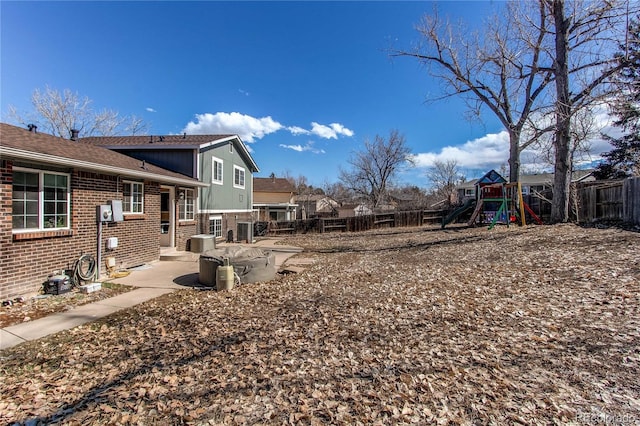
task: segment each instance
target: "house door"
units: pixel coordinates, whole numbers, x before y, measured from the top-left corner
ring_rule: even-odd
[[[160,247],[175,247],[175,234],[174,230],[175,222],[175,191],[173,187],[161,187],[160,199],[161,209],[160,238]]]

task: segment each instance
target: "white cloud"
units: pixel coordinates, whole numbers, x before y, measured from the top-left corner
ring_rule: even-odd
[[[214,114],[209,113],[201,114],[196,114],[196,121],[189,122],[182,131],[191,134],[238,134],[243,141],[251,143],[283,128],[282,124],[273,120],[270,116],[258,118],[236,112],[228,113],[222,112],[218,112]]]
[[[286,128],[294,135],[299,135],[304,134],[302,135],[307,135],[311,133],[310,131],[300,127],[296,126]]]
[[[299,144],[297,145],[288,145],[282,144],[278,145],[282,148],[289,149],[299,152],[302,152],[309,151],[315,154],[324,154],[325,152],[324,150],[315,148],[312,141],[310,141],[305,145],[303,146]]]
[[[250,93],[249,92],[242,89],[238,89],[239,93],[240,93],[246,96],[250,96]]]
[[[182,131],[191,134],[238,134],[243,141],[250,143],[267,135],[285,129],[295,136],[304,135],[314,135],[326,139],[336,139],[340,136],[352,137],[355,133],[338,122],[325,125],[312,121],[310,130],[297,126],[285,126],[274,120],[270,116],[258,118],[236,112],[218,112],[214,114],[212,113],[195,114],[195,120],[188,123]],[[309,151],[317,153],[325,153],[310,146],[311,142],[306,145],[296,145],[286,146],[292,149],[300,146],[300,151]]]
[[[153,113],[157,112],[156,110],[150,107],[146,107],[148,108],[145,108],[147,112],[151,112]]]
[[[328,126],[315,122],[311,122],[312,128],[310,132],[311,133],[322,138],[329,139],[337,139],[339,135],[350,137],[354,136],[354,132],[351,130],[338,123],[332,123]]]
[[[488,134],[480,138],[475,139],[458,146],[448,146],[444,147],[438,152],[431,152],[415,154],[413,158],[416,166],[420,168],[427,168],[432,166],[437,161],[442,161],[455,160],[460,168],[467,169],[488,169],[497,168],[508,161],[509,153],[509,136],[507,131],[503,131],[496,134]]]

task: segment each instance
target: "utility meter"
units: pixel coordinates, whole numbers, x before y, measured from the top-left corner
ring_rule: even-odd
[[[100,222],[112,222],[113,220],[113,216],[112,209],[110,205],[101,205],[97,207],[97,221]]]

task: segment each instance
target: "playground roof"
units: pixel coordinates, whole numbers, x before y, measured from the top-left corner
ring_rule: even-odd
[[[499,173],[492,169],[484,175],[484,176],[477,180],[476,185],[490,184],[501,183],[507,183],[506,179],[502,177]]]

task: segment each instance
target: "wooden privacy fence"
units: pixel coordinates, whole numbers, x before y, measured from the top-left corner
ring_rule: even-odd
[[[260,230],[264,229],[266,234],[276,235],[288,233],[322,233],[339,231],[343,232],[345,231],[356,232],[386,227],[401,227],[418,226],[426,224],[440,224],[445,212],[442,210],[418,210],[412,211],[382,213],[350,217],[335,218],[322,218],[281,222],[260,223]]]
[[[606,181],[598,181],[582,183],[577,187],[578,203],[578,221],[582,223],[589,223],[601,221],[620,221],[632,224],[640,225],[640,177],[635,177],[622,180]]]

